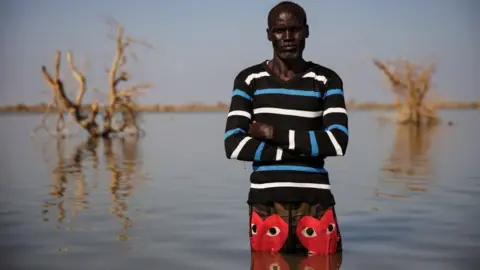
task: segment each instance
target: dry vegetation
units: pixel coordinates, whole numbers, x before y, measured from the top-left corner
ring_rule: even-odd
[[[426,66],[415,64],[407,60],[391,61],[385,61],[373,60],[375,66],[381,70],[386,76],[392,88],[395,98],[395,103],[399,105],[398,112],[398,122],[401,124],[412,124],[416,125],[425,124],[434,124],[438,123],[439,119],[435,106],[431,103],[426,102],[429,93],[431,89],[431,80],[436,68],[435,64],[430,64]]]
[[[143,94],[142,90],[146,90],[154,85],[151,83],[142,83],[120,88],[120,84],[129,80],[131,76],[125,69],[129,52],[134,57],[129,49],[133,43],[139,43],[145,45],[145,43],[139,42],[128,36],[124,36],[124,30],[121,25],[114,23],[116,29],[115,48],[115,52],[112,64],[108,72],[108,84],[109,86],[106,104],[103,107],[103,116],[101,121],[98,121],[101,106],[99,101],[95,100],[87,106],[83,104],[84,96],[87,90],[87,80],[85,76],[75,65],[72,52],[67,51],[66,57],[71,73],[78,83],[78,89],[75,99],[68,96],[64,82],[60,77],[61,55],[60,51],[56,51],[53,70],[53,74],[43,65],[42,70],[46,84],[52,89],[52,96],[51,103],[46,106],[42,120],[41,125],[34,129],[34,133],[40,129],[44,129],[50,134],[56,137],[60,137],[64,136],[71,119],[88,132],[89,136],[94,138],[99,137],[109,137],[114,134],[120,134],[128,131],[137,133],[141,130],[137,122],[137,112],[135,106],[134,98],[139,95]],[[46,118],[52,110],[57,115],[56,124],[56,131],[52,132],[46,123]],[[85,111],[85,106],[90,108]]]
[[[199,103],[179,105],[157,104],[138,104],[133,101],[135,97],[144,93],[139,91],[150,88],[154,84],[150,83],[134,85],[124,89],[118,90],[118,83],[128,81],[130,75],[121,68],[125,66],[127,47],[135,41],[131,38],[123,36],[123,28],[117,25],[116,52],[112,66],[109,72],[109,83],[110,87],[106,104],[99,104],[98,99],[89,104],[83,102],[83,97],[86,91],[86,77],[74,66],[72,53],[67,51],[67,61],[73,76],[78,80],[79,88],[75,100],[69,99],[65,91],[65,87],[59,75],[61,53],[57,51],[55,61],[55,72],[53,76],[47,71],[46,67],[42,67],[46,82],[53,89],[51,104],[42,103],[31,105],[21,104],[6,106],[0,106],[0,112],[21,112],[44,113],[41,125],[34,130],[45,129],[51,134],[56,136],[65,132],[67,126],[64,118],[66,114],[93,136],[107,136],[120,133],[131,127],[133,131],[139,131],[138,122],[138,112],[195,112],[228,111],[230,105],[222,101],[215,104],[203,104]],[[374,60],[374,65],[384,73],[395,97],[395,101],[391,103],[365,102],[360,103],[354,100],[348,100],[346,105],[349,110],[396,110],[398,114],[398,121],[403,124],[412,123],[437,123],[439,119],[436,111],[443,109],[475,109],[480,111],[480,101],[452,101],[444,100],[435,102],[427,99],[431,91],[431,78],[435,71],[435,65],[420,66],[406,60],[394,61],[384,61]],[[47,127],[45,119],[50,114],[57,114],[56,133],[51,132]],[[100,129],[96,116],[104,111],[103,129]],[[115,118],[115,112],[121,112],[122,119]]]

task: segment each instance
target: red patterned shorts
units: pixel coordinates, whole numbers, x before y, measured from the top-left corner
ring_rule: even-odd
[[[262,204],[257,204],[249,205],[250,233],[249,232],[251,251],[262,251],[288,253],[331,254],[341,251],[341,238],[338,224],[334,209],[333,207],[325,209],[318,205],[309,205],[305,203],[274,203],[270,205]]]

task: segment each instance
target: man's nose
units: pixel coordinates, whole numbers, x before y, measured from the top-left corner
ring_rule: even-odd
[[[285,33],[285,40],[293,40],[294,38],[294,34],[292,30],[286,30]]]

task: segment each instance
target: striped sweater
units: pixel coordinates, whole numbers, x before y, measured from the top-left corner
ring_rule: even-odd
[[[224,142],[227,158],[253,162],[253,171],[250,177],[251,183],[247,203],[298,202],[319,203],[326,207],[334,205],[335,201],[330,189],[329,175],[324,166],[324,158],[331,156],[344,156],[346,151],[348,142],[348,121],[342,79],[332,70],[311,62],[307,71],[288,81],[284,81],[269,71],[266,61],[240,71],[235,78],[229,111],[226,123]],[[265,141],[250,137],[248,133],[249,125],[253,120],[275,126],[272,140]]]

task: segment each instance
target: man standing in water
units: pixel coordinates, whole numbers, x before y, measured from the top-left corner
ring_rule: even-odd
[[[251,250],[256,251],[284,252],[289,253],[303,251],[319,254],[331,254],[341,250],[341,241],[334,209],[335,201],[331,192],[328,173],[323,167],[325,157],[345,155],[348,142],[348,120],[345,104],[342,79],[334,71],[323,66],[303,59],[303,53],[309,33],[306,14],[303,8],[297,4],[289,1],[284,1],[274,6],[268,15],[267,36],[273,47],[273,59],[264,61],[243,70],[236,76],[225,131],[225,149],[227,158],[253,162],[253,171],[250,178],[251,184],[247,202],[249,206]]]

